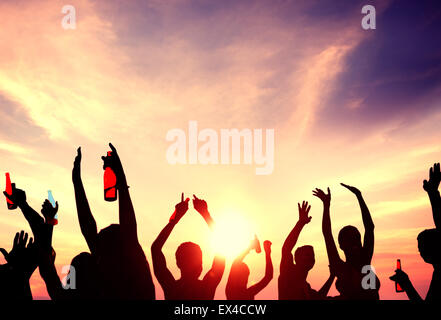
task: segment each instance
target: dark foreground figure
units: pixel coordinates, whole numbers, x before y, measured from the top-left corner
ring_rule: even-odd
[[[189,199],[185,199],[182,193],[180,202],[175,207],[175,211],[169,222],[164,228],[153,243],[151,248],[152,252],[153,266],[155,275],[163,290],[164,294],[166,300],[213,300],[216,289],[222,278],[225,267],[225,259],[219,255],[215,257],[211,268],[201,280],[199,278],[202,272],[202,253],[201,249],[197,244],[190,242],[185,242],[180,245],[176,251],[176,263],[181,272],[181,276],[177,281],[173,276],[167,266],[165,257],[162,251],[163,246],[174,228],[187,211]],[[214,223],[208,210],[206,202],[194,196],[193,203],[194,208],[199,212],[206,222],[211,229]]]
[[[417,238],[419,252],[424,261],[432,265],[434,269],[429,289],[426,298],[427,301],[441,300],[441,214],[441,201],[440,194],[438,190],[441,179],[440,164],[436,163],[430,170],[429,175],[429,180],[424,180],[423,184],[423,188],[428,194],[431,204],[433,217],[436,228],[422,231]],[[389,278],[398,283],[405,292],[410,300],[422,300],[421,296],[418,293],[411,282],[407,274],[401,270],[396,270],[396,274]]]

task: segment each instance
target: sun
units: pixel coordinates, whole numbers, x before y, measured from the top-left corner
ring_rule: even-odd
[[[225,214],[217,219],[212,235],[211,243],[214,251],[217,254],[223,255],[226,259],[234,259],[244,250],[249,246],[254,237],[254,231],[252,226],[242,216],[235,214]]]

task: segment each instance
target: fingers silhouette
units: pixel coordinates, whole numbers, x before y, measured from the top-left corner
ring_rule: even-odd
[[[3,248],[0,248],[0,251],[4,257],[7,262],[9,259],[9,255],[7,251]]]

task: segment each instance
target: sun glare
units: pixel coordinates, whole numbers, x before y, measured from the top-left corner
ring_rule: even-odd
[[[239,215],[233,214],[227,214],[216,219],[216,224],[212,236],[212,245],[214,252],[222,255],[228,259],[233,259],[249,246],[254,237],[254,231],[252,226],[244,218]]]

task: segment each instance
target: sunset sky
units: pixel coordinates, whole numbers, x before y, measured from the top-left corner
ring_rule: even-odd
[[[420,231],[434,227],[429,200],[421,185],[433,163],[441,161],[441,8],[437,1],[274,0],[270,1],[222,0],[70,1],[2,0],[0,6],[0,188],[4,189],[4,172],[10,172],[13,182],[27,192],[28,201],[38,212],[50,188],[59,204],[59,223],[54,230],[53,246],[57,253],[56,265],[59,270],[87,247],[78,224],[71,174],[76,148],[81,145],[83,153],[82,175],[87,195],[99,229],[118,222],[118,205],[103,200],[102,159],[111,141],[117,148],[124,166],[137,217],[139,239],[151,265],[150,245],[167,222],[182,192],[205,199],[215,222],[234,215],[262,240],[271,240],[273,244],[274,280],[256,299],[276,299],[281,247],[284,240],[298,219],[297,203],[307,199],[311,204],[312,222],[305,227],[297,245],[313,244],[317,261],[308,278],[312,287],[319,289],[328,276],[328,261],[321,231],[322,203],[312,196],[312,189],[330,187],[332,194],[331,215],[334,238],[343,226],[351,224],[363,230],[357,199],[338,183],[342,182],[356,186],[362,191],[375,223],[375,251],[373,264],[381,281],[381,299],[407,299],[406,295],[395,293],[394,284],[388,278],[393,273],[397,257],[421,295],[425,297],[433,269],[419,257],[416,238]],[[190,120],[195,120],[200,128],[275,129],[274,171],[269,175],[255,175],[255,165],[172,165],[167,162],[166,152],[171,143],[165,138],[168,131],[177,127],[186,131]],[[174,256],[177,246],[184,241],[195,241],[203,248],[205,272],[210,267],[214,253],[208,228],[192,206],[164,247],[169,266],[177,279],[179,275]],[[15,231],[30,229],[19,210],[8,211],[4,199],[0,209],[0,246],[10,251]],[[258,281],[264,275],[264,254],[251,253],[246,260],[251,270],[250,282]],[[376,30],[363,30],[361,8],[366,4],[374,4],[377,13]],[[62,7],[67,4],[75,5],[77,21],[76,30],[66,30],[61,27]],[[34,299],[49,298],[38,271],[31,277]],[[215,297],[223,300],[231,258]],[[162,289],[155,281],[157,297],[163,299]],[[338,295],[333,285],[330,295]]]

